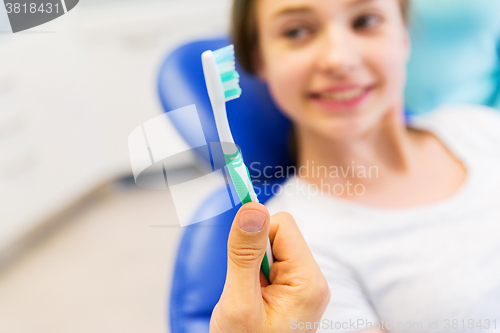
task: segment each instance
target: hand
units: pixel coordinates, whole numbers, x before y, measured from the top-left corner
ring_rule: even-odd
[[[275,333],[297,332],[291,328],[293,323],[319,322],[330,299],[330,293],[327,283],[292,217],[284,212],[270,217],[266,207],[257,203],[247,203],[240,209],[233,222],[228,241],[228,265],[226,281],[222,295],[212,314],[210,325],[210,333]],[[268,284],[260,268],[269,236],[275,260],[270,272],[270,284]]]

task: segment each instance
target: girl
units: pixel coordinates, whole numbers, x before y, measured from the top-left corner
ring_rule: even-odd
[[[408,0],[235,0],[233,23],[233,37],[240,63],[267,83],[275,102],[295,125],[297,167],[303,171],[289,178],[279,193],[266,204],[270,213],[285,211],[270,218],[267,209],[257,204],[246,204],[235,217],[228,244],[228,274],[223,294],[212,315],[211,332],[377,332],[388,330],[396,332],[443,330],[475,332],[500,328],[500,255],[500,243],[496,238],[500,231],[500,148],[500,115],[487,107],[449,106],[404,122],[404,91],[410,43],[406,27]],[[259,281],[259,267],[269,235],[276,261],[271,270],[270,285]]]

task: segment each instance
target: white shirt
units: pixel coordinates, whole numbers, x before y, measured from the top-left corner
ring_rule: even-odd
[[[412,118],[411,125],[434,133],[467,168],[467,179],[458,192],[445,200],[429,205],[400,209],[385,209],[365,206],[327,194],[307,194],[307,182],[297,177],[292,177],[284,184],[285,191],[271,199],[266,205],[272,215],[284,210],[293,216],[329,284],[332,296],[321,322],[316,323],[319,332],[353,332],[382,326],[392,332],[414,331],[428,331],[431,324],[432,331],[476,332],[500,330],[500,116],[496,110],[477,106],[446,106],[429,114]],[[315,324],[293,321],[290,328],[297,329]]]

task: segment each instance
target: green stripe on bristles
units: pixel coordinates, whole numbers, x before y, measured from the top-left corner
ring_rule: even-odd
[[[241,96],[242,90],[241,88],[235,88],[230,90],[229,90],[225,92],[225,97],[226,101],[237,98]]]
[[[226,72],[221,74],[221,79],[223,83],[234,79],[239,79],[240,77],[240,76],[236,70],[231,70],[233,71]]]

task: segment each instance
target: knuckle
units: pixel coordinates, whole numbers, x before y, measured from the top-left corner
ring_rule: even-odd
[[[233,299],[229,299],[225,297],[222,297],[219,303],[221,307],[220,310],[223,314],[224,317],[228,323],[236,324],[242,321],[242,314],[246,306],[247,305],[241,302],[237,301]]]
[[[246,322],[252,323],[253,322],[257,319],[255,308],[256,307],[251,306],[251,304],[246,304],[242,306],[238,314],[240,319]]]
[[[325,279],[323,278],[318,284],[315,294],[314,301],[322,307],[326,306],[329,303],[331,296],[330,290],[328,285]]]
[[[232,247],[228,247],[228,253],[229,257],[235,262],[244,267],[254,267],[257,261],[260,265],[264,252],[262,249],[258,248],[246,247],[240,248]]]
[[[240,322],[242,317],[242,313],[240,308],[239,310],[235,307],[227,307],[225,313],[226,317],[229,323],[236,324]]]
[[[229,322],[236,326],[249,326],[257,320],[255,308],[251,306],[251,304],[242,303],[237,307],[232,306],[228,309],[226,313],[228,321]]]
[[[294,219],[291,214],[290,214],[286,212],[281,212],[274,215],[274,216],[281,221],[293,221],[294,223]]]
[[[322,279],[322,283],[321,281],[319,288],[320,288],[320,294],[325,303],[327,303],[330,301],[331,297],[331,292],[329,287],[325,279]]]
[[[273,220],[280,225],[284,226],[288,228],[291,227],[296,226],[296,223],[292,215],[286,212],[282,212],[275,214],[271,219]]]
[[[311,284],[309,289],[307,290],[309,305],[319,305],[322,307],[327,305],[330,300],[331,296],[330,289],[325,279],[322,277],[315,283]]]

